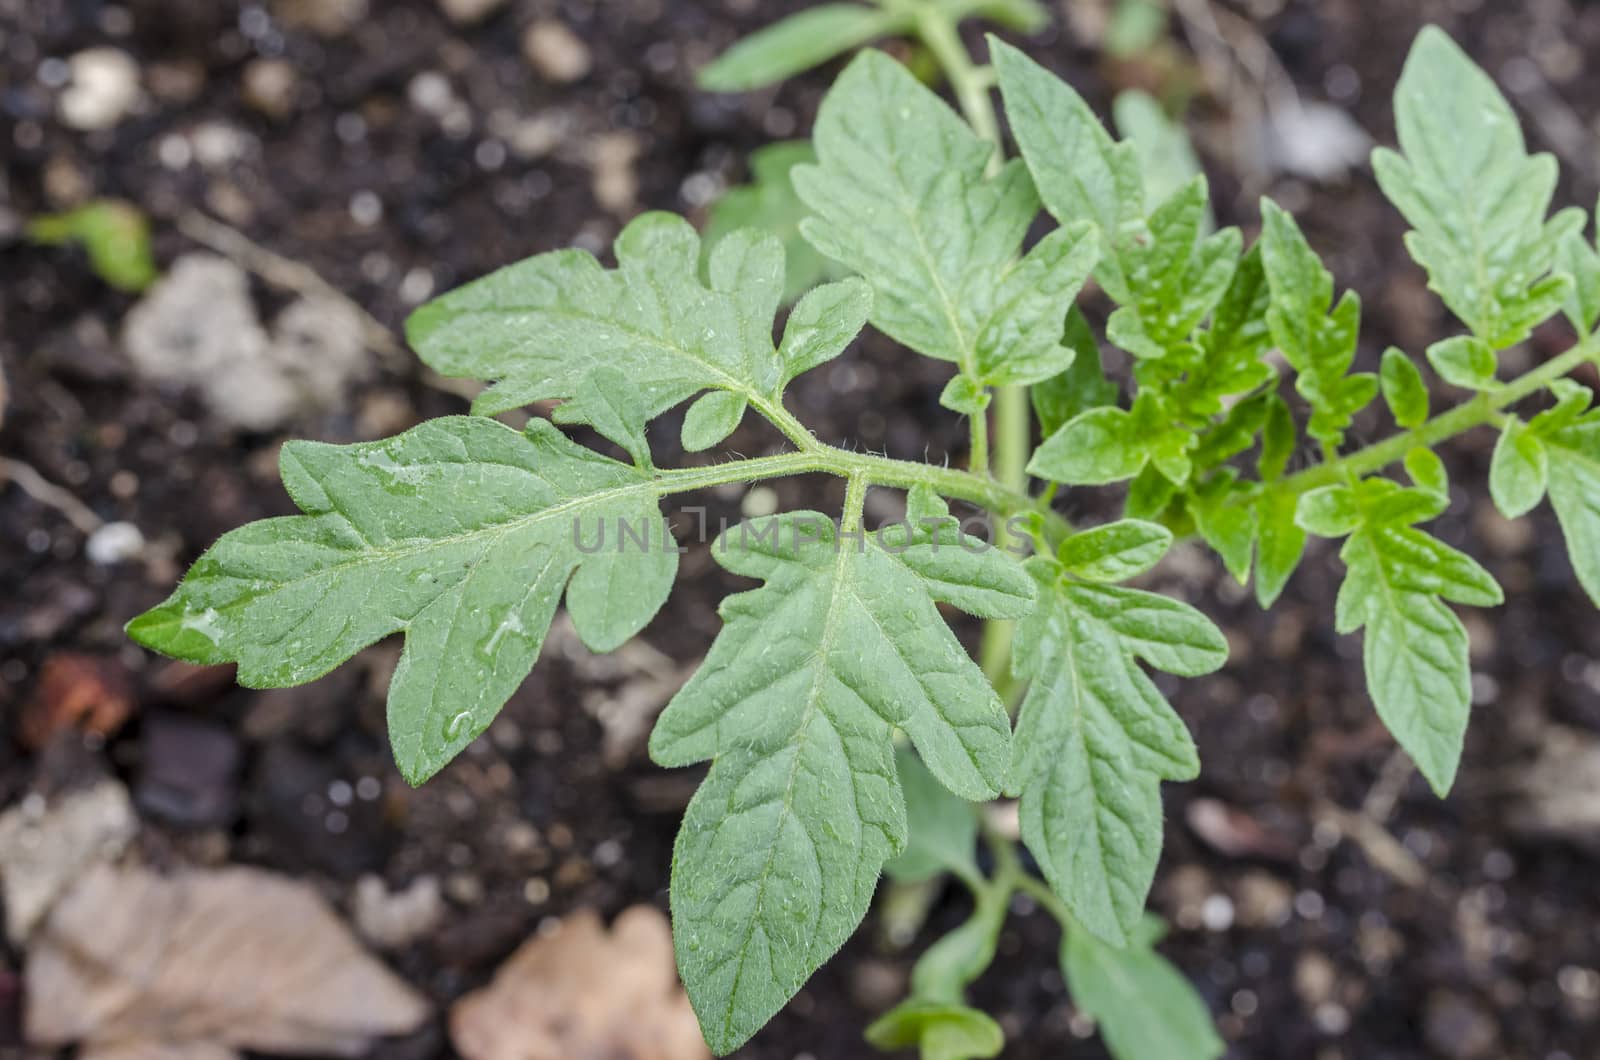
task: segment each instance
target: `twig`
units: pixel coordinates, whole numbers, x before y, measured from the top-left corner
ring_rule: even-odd
[[[84,535],[91,535],[105,526],[105,521],[68,490],[49,481],[30,465],[20,460],[0,456],[0,477],[14,483],[36,501],[61,513]]]
[[[178,217],[178,228],[189,238],[216,251],[267,282],[306,296],[334,301],[353,313],[361,324],[363,339],[367,346],[388,360],[392,368],[410,369],[412,362],[395,333],[350,297],[328,282],[309,266],[285,257],[256,243],[241,232],[192,208]]]
[[[1346,810],[1327,800],[1319,800],[1314,809],[1314,815],[1317,821],[1331,825],[1343,836],[1359,846],[1373,866],[1403,885],[1414,888],[1421,888],[1427,882],[1427,870],[1420,861],[1381,824],[1366,814]]]

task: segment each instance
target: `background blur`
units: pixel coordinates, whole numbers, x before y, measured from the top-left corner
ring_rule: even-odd
[[[385,749],[383,694],[399,645],[386,642],[308,687],[262,693],[235,688],[230,671],[167,663],[124,641],[121,624],[166,595],[187,563],[227,528],[291,509],[274,467],[282,439],[369,440],[466,407],[460,387],[424,376],[399,337],[405,314],[432,295],[531,253],[574,244],[604,255],[623,222],[642,209],[674,209],[700,221],[762,143],[805,135],[835,66],[747,97],[700,94],[692,73],[733,40],[801,5],[749,0],[0,0],[0,624],[0,868],[7,940],[0,944],[0,1054],[197,1059],[261,1053],[687,1060],[704,1054],[674,984],[663,921],[642,905],[664,909],[672,835],[699,774],[651,767],[642,737],[716,634],[715,603],[735,582],[691,551],[673,598],[640,640],[609,657],[590,657],[558,623],[537,669],[484,739],[420,791],[403,785]],[[1481,557],[1508,591],[1499,612],[1471,612],[1477,709],[1456,791],[1441,803],[1393,750],[1362,689],[1358,640],[1331,633],[1338,565],[1330,549],[1313,552],[1273,614],[1264,617],[1204,552],[1180,548],[1153,576],[1159,588],[1196,602],[1228,630],[1234,658],[1221,674],[1173,686],[1206,763],[1199,782],[1166,786],[1169,838],[1152,905],[1174,925],[1165,949],[1198,984],[1236,1058],[1596,1058],[1600,1048],[1600,622],[1572,579],[1547,509],[1513,527],[1493,513],[1484,486],[1492,436],[1467,436],[1445,454],[1460,486],[1442,536]],[[1338,278],[1365,297],[1364,368],[1391,342],[1416,352],[1452,326],[1400,245],[1400,218],[1378,195],[1365,160],[1372,142],[1393,142],[1389,95],[1417,26],[1438,21],[1495,77],[1522,114],[1531,143],[1562,159],[1562,203],[1593,204],[1600,167],[1600,3],[1323,0],[1060,0],[1050,29],[1022,43],[1108,114],[1119,90],[1142,87],[1185,121],[1212,184],[1219,222],[1255,231],[1259,194],[1293,209]],[[876,338],[794,387],[794,408],[824,436],[911,458],[962,460],[964,431],[937,403],[943,371]],[[885,937],[875,918],[740,1057],[864,1057],[860,1028],[900,997],[919,944]],[[1018,1058],[1104,1055],[1063,991],[1049,918],[1020,909],[975,1000],[1002,1020]],[[831,483],[801,480],[704,497],[712,516],[838,502]],[[651,434],[660,463],[684,462],[671,415]],[[754,455],[779,441],[751,422],[728,445]],[[1087,490],[1066,502],[1076,516],[1109,515],[1109,500]],[[1530,359],[1565,345],[1559,322],[1519,354]],[[933,909],[935,928],[965,915],[954,894]]]

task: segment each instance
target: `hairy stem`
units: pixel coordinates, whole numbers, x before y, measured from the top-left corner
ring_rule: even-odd
[[[989,173],[996,173],[1003,163],[1004,151],[991,92],[993,81],[990,71],[974,63],[957,33],[954,20],[944,11],[930,7],[920,12],[916,31],[945,72],[964,117],[975,132],[995,147],[989,161]],[[1013,492],[1027,493],[1026,465],[1031,441],[1030,410],[1026,387],[1009,386],[998,388],[995,404],[995,470],[1001,484]],[[987,677],[1005,697],[1010,679],[1009,666],[1015,623],[993,620],[985,622],[978,659]],[[982,471],[989,467],[986,411],[973,418],[973,470]],[[1021,545],[1004,525],[996,528],[995,545],[1016,548]]]
[[[1600,361],[1600,334],[1587,338],[1563,353],[1500,387],[1480,393],[1473,398],[1431,419],[1414,429],[1324,462],[1284,479],[1285,487],[1300,492],[1336,483],[1351,475],[1359,477],[1400,461],[1415,447],[1432,448],[1455,436],[1477,427],[1497,423],[1502,410],[1531,395],[1587,363]]]
[[[735,460],[703,467],[659,470],[656,477],[657,488],[662,495],[695,491],[723,484],[754,481],[810,473],[829,474],[861,482],[861,487],[878,486],[907,490],[924,485],[941,496],[965,501],[1003,518],[1022,513],[1040,510],[1035,499],[1020,491],[1010,489],[988,475],[845,450],[811,439],[807,449],[772,456]],[[1062,517],[1043,511],[1049,529],[1060,535],[1070,531]]]

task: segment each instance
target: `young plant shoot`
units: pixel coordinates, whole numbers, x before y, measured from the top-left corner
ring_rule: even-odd
[[[487,384],[468,415],[440,418],[381,442],[284,445],[280,473],[300,513],[230,531],[196,562],[172,597],[129,624],[138,643],[196,664],[236,663],[242,685],[273,688],[312,681],[391,633],[406,637],[387,700],[393,755],[407,780],[422,784],[482,733],[532,667],[562,599],[585,646],[609,652],[640,631],[671,593],[679,556],[660,506],[678,493],[818,472],[847,484],[842,513],[788,511],[729,527],[710,548],[716,563],[757,585],[722,602],[722,632],[657,721],[648,749],[661,766],[710,765],[678,832],[670,889],[678,965],[709,1045],[723,1055],[754,1035],[862,923],[885,872],[900,886],[950,875],[972,893],[971,919],[925,950],[906,1000],[867,1029],[872,1044],[948,1060],[999,1055],[1001,1028],[966,1002],[1019,892],[1059,919],[1067,988],[1121,1060],[1207,1060],[1223,1052],[1203,1001],[1155,948],[1163,926],[1144,909],[1163,843],[1162,786],[1200,773],[1196,744],[1150,674],[1203,675],[1226,664],[1224,636],[1193,606],[1124,584],[1157,564],[1176,538],[1198,535],[1265,608],[1279,598],[1314,536],[1340,542],[1336,631],[1360,637],[1375,711],[1441,798],[1455,779],[1471,703],[1468,638],[1457,608],[1497,606],[1502,592],[1485,568],[1426,529],[1452,503],[1438,445],[1477,427],[1500,431],[1487,488],[1509,519],[1552,501],[1579,582],[1600,604],[1600,411],[1572,372],[1600,359],[1600,255],[1577,208],[1550,214],[1556,161],[1527,153],[1516,117],[1493,83],[1442,31],[1425,29],[1410,53],[1394,99],[1399,145],[1372,158],[1379,184],[1411,228],[1405,244],[1463,330],[1419,352],[1385,351],[1378,373],[1357,372],[1361,301],[1341,293],[1290,213],[1264,200],[1258,238],[1212,225],[1206,178],[1140,99],[1124,120],[1165,141],[1116,141],[1075,90],[1011,45],[988,38],[989,66],[974,65],[955,29],[969,15],[1025,32],[1045,18],[1033,0],[887,0],[818,6],[742,42],[703,73],[708,88],[753,89],[888,36],[911,36],[941,67],[959,111],[889,54],[866,48],[849,61],[822,102],[811,140],[757,156],[757,184],[720,207],[709,246],[682,217],[649,212],[617,237],[612,269],[579,249],[539,254],[440,297],[411,315],[407,338],[431,369]],[[866,326],[951,369],[940,402],[971,425],[965,470],[905,461],[824,443],[785,404],[788,384],[842,354]],[[749,417],[767,421],[784,443],[770,454],[683,468],[657,467],[646,437],[651,420],[684,403],[683,448],[713,450]],[[1065,490],[1125,483],[1124,519],[1074,528],[1052,506]],[[1561,313],[1577,336],[1569,350],[1503,380],[1499,356]],[[906,523],[867,528],[862,503],[872,489],[904,492]],[[941,604],[987,621],[979,660],[969,656],[941,615]],[[1351,420],[1381,398],[1394,430],[1371,445],[1351,444]],[[992,545],[966,535],[946,504],[982,508],[999,530]],[[978,805],[1015,798],[1024,854]],[[1091,281],[1114,307],[1101,338],[1076,303]],[[621,461],[576,443],[562,428],[589,426],[629,455]],[[549,400],[560,404],[519,432],[489,417]],[[1104,346],[1132,365],[1123,385],[1102,371]],[[1430,411],[1430,370],[1459,401]],[[996,90],[1016,144],[1008,158],[998,132]],[[1182,173],[1142,171],[1163,156],[1186,159]],[[1055,224],[1034,243],[1042,210]]]

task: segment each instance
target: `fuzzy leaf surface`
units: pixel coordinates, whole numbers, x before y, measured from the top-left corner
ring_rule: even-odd
[[[385,636],[404,631],[407,641],[388,693],[390,739],[399,768],[413,784],[428,778],[482,732],[531,669],[564,589],[577,631],[591,649],[609,652],[640,630],[666,600],[678,562],[659,512],[657,487],[648,473],[577,446],[546,421],[534,419],[523,434],[485,418],[447,416],[385,441],[342,446],[290,441],[279,459],[285,485],[304,515],[261,520],[226,534],[196,562],[170,599],[130,622],[128,634],[150,648],[200,664],[238,663],[238,681],[248,687],[282,687],[311,681]],[[648,536],[648,547],[620,547],[618,523]]]
[[[803,234],[817,249],[864,277],[875,289],[872,323],[897,341],[928,356],[958,364],[961,373],[985,385],[1037,382],[1067,368],[1074,352],[1062,343],[1061,322],[1098,254],[1091,226],[1065,226],[1018,260],[1020,243],[1039,206],[1024,165],[1012,161],[990,177],[987,170],[993,151],[949,106],[888,55],[869,50],[854,60],[829,91],[819,111],[814,137],[820,164],[795,171],[795,186],[815,215],[802,223]]]
[[[1400,153],[1382,147],[1373,153],[1373,166],[1381,188],[1413,228],[1405,240],[1412,257],[1427,270],[1432,290],[1495,352],[1524,340],[1533,328],[1563,306],[1573,288],[1570,278],[1550,273],[1559,245],[1582,226],[1582,211],[1567,209],[1546,220],[1558,176],[1556,160],[1548,154],[1528,155],[1518,118],[1493,82],[1443,31],[1429,25],[1417,36],[1397,85],[1394,103]]]
[[[1445,601],[1490,607],[1502,602],[1501,589],[1476,561],[1409,524],[1437,515],[1446,502],[1431,491],[1404,489],[1383,479],[1362,483],[1356,501],[1359,507],[1358,525],[1339,553],[1347,571],[1338,598],[1336,628],[1345,634],[1364,627],[1364,661],[1369,692],[1384,723],[1441,797],[1450,790],[1458,765],[1471,706],[1470,666],[1466,628]]]
[[[609,365],[629,377],[639,391],[646,416],[653,417],[702,390],[723,390],[759,407],[777,401],[785,373],[772,339],[773,319],[784,293],[784,250],[777,238],[746,229],[720,239],[709,256],[709,286],[700,280],[701,239],[682,217],[649,212],[631,222],[616,239],[617,269],[606,270],[586,251],[571,249],[536,255],[450,292],[416,310],[407,321],[407,337],[424,361],[442,374],[495,382],[474,401],[473,412],[490,416],[540,400],[564,399],[554,418],[565,423],[588,423],[594,418],[583,384],[597,368]]]
[[[730,1051],[759,1029],[849,936],[865,914],[883,864],[905,848],[908,822],[893,752],[892,729],[906,730],[931,773],[954,793],[971,801],[992,798],[1004,784],[1011,736],[1004,706],[937,612],[936,600],[952,601],[988,617],[1014,617],[1028,608],[1034,587],[1015,560],[999,550],[971,551],[949,536],[888,543],[874,534],[865,544],[836,534],[833,523],[821,514],[801,512],[752,521],[726,532],[712,548],[720,565],[765,584],[726,599],[720,609],[725,624],[699,671],[669,703],[650,738],[651,755],[662,765],[677,766],[712,759],[711,771],[689,805],[675,848],[671,894],[679,967],[709,1043],[720,1053]]]
[[[1226,660],[1226,641],[1205,617],[1188,606],[1151,593],[1074,581],[1055,562],[1037,557],[1026,564],[1039,587],[1039,604],[1018,626],[1013,664],[1016,674],[1030,681],[1018,718],[1010,790],[1018,796],[1022,835],[1048,880],[1082,926],[1110,944],[1121,947],[1139,922],[1163,841],[1159,782],[1194,778],[1199,766],[1194,744],[1182,722],[1138,664],[1138,660],[1175,674],[1196,675],[1216,669]]]
[[[1354,414],[1376,397],[1379,380],[1368,374],[1349,375],[1359,338],[1360,298],[1349,291],[1333,305],[1334,279],[1310,247],[1292,216],[1270,200],[1262,199],[1263,259],[1272,294],[1268,320],[1273,338],[1297,373],[1296,388],[1311,405],[1314,413],[1306,431],[1313,437],[1337,445]]]
[[[1162,933],[1160,922],[1148,914],[1141,919],[1126,948],[1113,948],[1084,931],[1069,931],[1062,944],[1061,963],[1074,1002],[1096,1021],[1107,1048],[1116,1060],[1214,1060],[1226,1051],[1204,1003],[1188,979],[1153,948]]]

